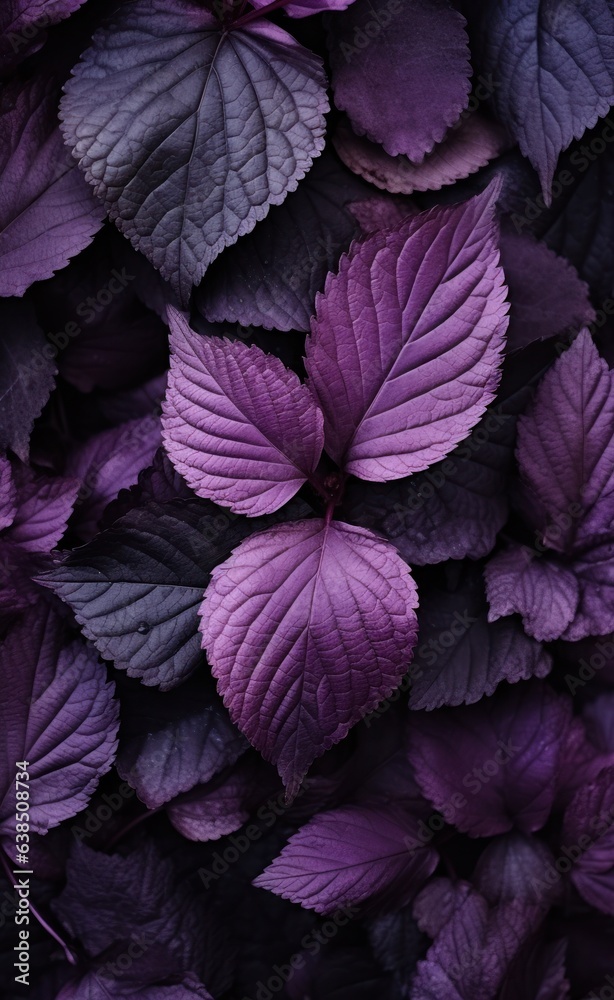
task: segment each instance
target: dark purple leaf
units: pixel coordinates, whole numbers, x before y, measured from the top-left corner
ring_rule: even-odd
[[[479,114],[471,114],[459,121],[421,162],[415,164],[405,155],[390,156],[381,146],[353,133],[346,123],[338,128],[334,138],[335,149],[347,167],[377,187],[395,194],[409,194],[440,189],[472,174],[503,152],[509,144],[505,132],[499,124]]]
[[[498,1000],[517,1000],[521,997],[525,1000],[568,1000],[570,985],[566,975],[566,964],[565,960],[566,944],[565,940],[545,943],[531,944],[522,948],[514,960],[506,977]]]
[[[602,770],[593,782],[580,788],[571,802],[566,812],[561,837],[563,846],[574,851],[575,856],[570,876],[579,893],[588,903],[604,913],[614,916],[614,868],[613,857],[614,835],[614,766]]]
[[[85,807],[101,776],[109,770],[115,753],[118,722],[118,704],[113,698],[114,687],[106,681],[106,671],[95,654],[79,641],[64,645],[63,623],[42,601],[38,607],[27,612],[13,628],[1,647],[0,657],[3,697],[0,706],[0,718],[5,737],[2,765],[2,802],[0,808],[1,830],[7,835],[15,832],[15,763],[28,761],[30,802],[29,821],[32,830],[42,834]]]
[[[88,539],[95,535],[105,508],[117,495],[120,490],[136,483],[140,471],[149,466],[161,442],[161,428],[159,416],[153,414],[144,417],[97,434],[78,447],[69,455],[65,469],[66,474],[80,482],[78,501],[71,523],[83,539]]]
[[[238,323],[244,326],[261,326],[268,329],[308,331],[313,313],[316,292],[323,288],[327,273],[335,267],[341,254],[359,232],[356,220],[346,206],[348,202],[366,194],[364,186],[341,168],[331,154],[324,154],[316,162],[295,193],[291,194],[282,206],[272,209],[267,218],[251,234],[242,239],[211,266],[197,293],[197,305],[208,321]]]
[[[46,38],[46,28],[66,18],[83,4],[86,0],[3,0],[0,16],[0,69],[11,69],[32,52],[40,48]]]
[[[128,997],[134,1000],[213,1000],[212,996],[194,975],[188,974],[179,981],[149,985],[135,986],[132,982],[123,990],[114,973],[115,966],[111,958],[108,963],[108,968],[90,972],[78,981],[67,984],[57,996],[55,1000],[107,1000],[111,997]]]
[[[561,636],[576,616],[579,598],[579,586],[575,574],[567,567],[550,556],[522,546],[513,546],[499,553],[490,560],[485,569],[486,588],[489,605],[489,622],[495,622],[505,616],[517,613],[521,615],[526,633],[541,641],[551,641]]]
[[[552,181],[560,152],[606,114],[614,100],[614,17],[609,0],[552,0],[544,4],[537,0],[497,0],[484,8],[483,33],[483,68],[497,79],[498,86],[493,91],[495,106],[499,115],[518,141],[522,152],[529,157],[539,174],[545,201],[550,203]]]
[[[501,234],[501,261],[509,291],[511,305],[507,342],[507,351],[520,349],[536,341],[560,334],[570,334],[595,320],[595,312],[590,303],[588,287],[581,281],[572,265],[562,258],[557,256],[543,243],[536,241],[528,235],[519,234],[510,227],[504,227]]]
[[[472,704],[485,695],[491,695],[502,681],[513,683],[535,676],[544,678],[550,670],[551,660],[540,644],[526,636],[517,622],[509,619],[489,624],[487,618],[488,609],[479,575],[471,573],[460,588],[452,593],[429,591],[422,597],[418,614],[419,641],[411,673],[410,708],[431,710],[446,705]]]
[[[0,339],[0,448],[11,448],[23,461],[27,461],[29,452],[29,441],[34,423],[45,405],[53,388],[57,369],[45,349],[48,345],[42,331],[36,322],[33,310],[29,303],[13,301],[0,301],[0,325],[2,332]]]
[[[346,806],[331,811],[319,813],[293,836],[278,858],[255,881],[255,885],[321,913],[331,912],[339,907],[366,903],[393,909],[408,902],[437,866],[437,854],[430,846],[416,845],[416,818],[395,807],[373,809],[359,806]]]
[[[15,483],[12,475],[11,464],[8,458],[4,455],[0,454],[0,531],[11,525],[17,511],[17,495]]]
[[[49,277],[88,245],[102,224],[104,213],[64,146],[57,119],[57,92],[54,80],[39,77],[25,84],[12,82],[3,87],[0,103],[0,296],[21,296],[32,283]]]
[[[303,17],[327,11],[339,11],[347,9],[354,0],[296,0],[284,5],[284,12],[293,17]],[[250,0],[252,7],[259,9],[265,7],[271,0]]]
[[[484,194],[453,208],[436,208],[387,231],[369,237],[341,260],[339,274],[328,278],[324,294],[318,297],[312,337],[307,341],[306,364],[312,389],[324,413],[326,450],[348,472],[373,481],[397,479],[422,470],[446,456],[471,430],[494,397],[500,376],[499,365],[507,321],[503,275],[499,267],[493,201],[497,191],[490,187]]]
[[[141,0],[122,8],[111,25],[98,31],[67,85],[61,108],[64,135],[86,176],[119,228],[171,283],[184,300],[222,249],[247,232],[294,189],[324,145],[324,114],[328,109],[321,62],[284,31],[266,20],[257,20],[244,29],[223,33],[215,17],[194,0]]]
[[[166,812],[174,827],[184,836],[191,840],[200,841],[216,840],[239,829],[248,819],[253,808],[262,796],[263,786],[261,772],[250,755],[243,756],[226,777],[215,779],[207,785],[201,786],[167,804]]]
[[[162,693],[144,687],[136,681],[122,682],[118,691],[122,708],[122,721],[116,767],[121,777],[128,781],[148,808],[154,809],[200,783],[206,782],[225,767],[233,763],[247,747],[246,741],[232,724],[211,683],[207,684],[205,676],[196,676],[174,691]]]
[[[329,41],[333,88],[336,107],[347,112],[355,132],[381,144],[392,157],[402,153],[419,163],[446,134],[447,128],[455,123],[468,102],[470,83],[469,51],[464,19],[446,0],[414,0],[376,5],[370,0],[356,0],[345,15],[329,19]]]
[[[245,540],[225,563],[215,568],[201,609],[203,641],[219,689],[234,721],[266,759],[275,763],[291,797],[314,759],[345,736],[351,727],[397,687],[409,665],[416,634],[416,590],[408,568],[390,545],[362,528],[314,519],[272,528]]]
[[[568,697],[556,694],[544,684],[535,680],[496,690],[495,694],[474,705],[414,714],[409,732],[409,754],[416,778],[424,794],[439,811],[453,811],[453,825],[475,837],[490,836],[516,828],[525,834],[541,829],[550,814],[555,794],[555,782],[562,759],[566,734],[571,722],[571,702]]]
[[[474,886],[491,905],[523,900],[534,904],[539,901],[536,891],[537,883],[543,883],[546,870],[554,863],[555,858],[544,842],[534,837],[515,832],[511,832],[490,842],[480,857],[472,878]],[[562,896],[560,882],[546,886],[545,901],[546,908],[551,903],[560,901]]]
[[[198,494],[230,507],[234,512],[255,516],[273,512],[293,497],[316,468],[323,446],[322,416],[308,388],[276,358],[261,351],[258,347],[196,334],[178,311],[170,309],[172,357],[163,420],[165,446],[175,468]]]

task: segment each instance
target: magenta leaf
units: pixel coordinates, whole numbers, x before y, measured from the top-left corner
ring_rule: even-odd
[[[231,718],[265,758],[276,764],[290,796],[297,792],[301,779],[314,759],[345,736],[351,727],[397,687],[409,665],[416,636],[416,591],[408,568],[390,545],[362,528],[314,519],[276,527],[255,535],[241,543],[226,562],[215,568],[201,609],[203,644]]]
[[[375,808],[351,805],[318,814],[295,834],[281,853],[263,873],[255,879],[255,885],[321,913],[326,913],[343,906],[363,904],[368,901],[375,906],[394,909],[408,902],[436,867],[439,856],[432,847],[421,844],[417,837],[417,821],[411,814],[391,805]]]
[[[38,607],[28,611],[12,629],[0,649],[3,683],[3,697],[0,706],[0,718],[5,738],[1,769],[0,831],[7,835],[15,833],[15,761],[28,761],[31,830],[43,833],[85,808],[101,776],[110,769],[115,752],[118,723],[118,703],[113,699],[114,687],[106,680],[106,670],[95,654],[79,640],[65,646],[63,622],[43,602]]]
[[[334,137],[334,145],[343,162],[353,171],[371,183],[394,194],[410,194],[414,192],[435,191],[473,174],[503,152],[509,144],[505,132],[500,125],[480,114],[472,114],[459,121],[421,162],[415,163],[403,155],[391,156],[380,146],[363,137],[355,135],[346,124],[341,124]]]
[[[553,805],[559,768],[565,749],[565,738],[571,723],[571,702],[568,697],[557,695],[543,683],[535,680],[497,689],[494,695],[476,704],[426,713],[414,713],[409,731],[409,755],[421,792],[459,829],[475,837],[492,836],[515,828],[526,833],[534,832],[545,824]]]
[[[561,838],[563,848],[574,848],[576,856],[571,871],[571,878],[584,900],[605,914],[614,915],[614,869],[612,858],[614,835],[614,766],[602,769],[593,782],[580,788],[569,805],[565,815]]]
[[[122,8],[111,25],[98,31],[66,86],[61,108],[64,135],[87,178],[122,233],[146,255],[184,300],[222,249],[247,232],[294,189],[324,145],[324,114],[328,109],[321,60],[303,48],[282,29],[263,19],[243,28],[223,33],[215,16],[193,0],[140,0]]]
[[[40,77],[25,84],[10,83],[3,88],[0,104],[0,296],[22,296],[27,288],[36,281],[48,278],[88,245],[103,223],[104,213],[64,146],[57,119],[57,94],[54,80]]]
[[[254,516],[276,511],[293,496],[316,468],[323,446],[322,416],[308,388],[276,358],[265,354],[258,347],[199,335],[192,330],[179,312],[169,307],[173,352],[163,419],[164,440],[169,456],[175,467],[197,494],[229,507],[236,512]]]
[[[357,0],[343,16],[330,19],[329,42],[335,105],[347,112],[355,131],[382,145],[392,157],[403,153],[418,163],[444,138],[447,128],[455,123],[468,102],[470,83],[469,51],[464,19],[447,0],[411,0],[407,3],[393,2],[380,6],[369,0]]]
[[[560,152],[606,114],[614,100],[614,17],[609,0],[552,0],[548,4],[535,0],[498,0],[484,7],[483,34],[485,70],[494,75],[498,83],[493,92],[495,105],[503,121],[508,124],[522,151],[532,162],[539,174],[545,201],[550,204],[552,180]]]
[[[326,451],[347,471],[367,480],[383,481],[413,474],[442,459],[475,425],[495,395],[507,321],[503,273],[498,263],[494,209],[495,187],[491,187],[481,195],[453,208],[436,208],[367,239],[341,260],[339,274],[328,278],[324,293],[318,297],[312,336],[307,343],[306,365],[311,386],[324,414]]]

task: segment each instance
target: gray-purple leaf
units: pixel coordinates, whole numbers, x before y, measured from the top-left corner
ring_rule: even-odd
[[[324,116],[328,108],[321,61],[280,28],[264,19],[225,33],[214,16],[194,0],[138,0],[121,8],[112,25],[97,32],[67,86],[60,110],[65,137],[86,176],[121,231],[173,285],[184,302],[216,256],[265,217],[271,205],[280,204],[296,186],[324,145]]]

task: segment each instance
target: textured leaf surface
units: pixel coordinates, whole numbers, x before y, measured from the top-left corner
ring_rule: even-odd
[[[541,525],[544,544],[560,552],[566,552],[591,537],[610,529],[614,512],[614,380],[606,362],[600,357],[588,331],[583,331],[547,373],[540,384],[535,399],[524,417],[519,420],[517,453],[521,474],[530,492],[536,496],[546,515],[546,522]]]
[[[86,636],[93,640],[102,655],[147,685],[159,685],[163,691],[184,681],[203,660],[198,633],[197,610],[208,582],[210,572],[250,530],[241,519],[227,515],[211,504],[200,501],[173,501],[163,505],[152,503],[128,513],[90,543],[71,554],[65,563],[42,580],[72,607]]]
[[[327,11],[339,11],[347,9],[354,0],[297,0],[297,2],[291,2],[284,6],[284,12],[288,14],[292,17],[303,17]],[[266,6],[271,0],[253,0],[252,5],[254,8],[259,9]]]
[[[546,202],[550,201],[552,179],[560,152],[605,114],[614,100],[614,15],[609,0],[551,0],[547,4],[537,0],[498,0],[484,9],[484,67],[497,76],[498,85],[494,92],[494,100],[499,115],[512,131],[522,151],[531,161],[539,173]]]
[[[454,793],[462,791],[465,804],[456,809],[453,823],[461,830],[475,837],[490,836],[515,828],[527,833],[540,829],[547,820],[554,800],[555,782],[571,719],[571,702],[537,681],[531,681],[498,690],[493,696],[474,705],[414,714],[409,732],[410,759],[419,785],[427,798],[440,810],[447,808]]]
[[[53,388],[57,371],[53,361],[42,354],[47,341],[36,321],[33,309],[29,303],[14,301],[0,302],[0,325],[2,332],[0,339],[0,445],[3,449],[10,448],[24,461],[28,459],[30,437],[34,423],[45,405]]]
[[[443,138],[448,127],[454,124],[468,100],[470,71],[468,44],[463,17],[445,0],[412,0],[408,3],[389,3],[381,7],[370,0],[357,0],[342,17],[330,19],[330,54],[335,105],[347,113],[355,131],[382,145],[389,155],[405,154],[418,163]]]
[[[365,194],[365,186],[340,167],[333,156],[325,154],[317,160],[307,176],[281,206],[272,209],[267,218],[212,265],[197,294],[197,302],[204,316],[212,322],[234,322],[246,326],[261,326],[268,329],[308,331],[317,291],[323,289],[327,273],[337,265],[340,256],[358,233],[356,220],[346,206],[348,202]]]
[[[276,764],[290,795],[296,792],[312,760],[341,739],[357,721],[397,687],[410,662],[416,631],[416,591],[407,567],[390,545],[363,529],[315,519],[272,528],[243,542],[226,562],[215,569],[201,609],[203,641],[220,692],[233,720],[265,758]]]
[[[100,971],[91,971],[78,981],[67,984],[57,996],[56,1000],[108,1000],[109,996],[128,997],[134,1000],[213,1000],[210,994],[194,975],[188,974],[179,982],[166,984],[138,985],[129,980],[124,990],[111,970],[115,968],[112,957],[109,959],[109,968]]]
[[[54,81],[41,76],[25,84],[9,83],[3,89],[0,104],[0,296],[21,296],[32,283],[49,277],[88,245],[102,224],[104,212],[81,175],[64,144],[57,120],[57,91]]]
[[[324,294],[318,297],[312,336],[307,343],[306,364],[311,386],[324,414],[326,451],[349,472],[372,481],[395,479],[420,471],[444,457],[475,425],[494,396],[500,375],[498,369],[507,323],[503,275],[499,265],[493,209],[494,187],[483,194],[454,208],[437,208],[360,242],[349,256],[342,258],[338,275],[329,277]]]
[[[603,913],[614,915],[614,867],[612,862],[614,835],[614,766],[602,770],[593,782],[580,788],[566,811],[562,835],[562,843],[568,847],[580,847],[581,851],[571,870],[571,878],[583,899]]]
[[[42,45],[46,36],[45,28],[66,18],[83,4],[86,0],[4,0],[0,13],[0,67],[8,69],[16,65],[28,54]]]
[[[245,28],[222,34],[214,16],[192,0],[141,0],[122,9],[110,27],[99,30],[66,87],[61,112],[64,134],[86,176],[121,231],[142,251],[185,300],[219,252],[251,229],[297,185],[323,147],[324,113],[328,110],[321,62],[281,29],[266,21],[258,21]]]
[[[420,640],[412,672],[410,708],[431,710],[446,705],[472,704],[485,695],[491,695],[502,681],[513,683],[535,676],[544,677],[550,670],[550,657],[538,643],[526,636],[516,621],[505,620],[489,624],[487,620],[487,607],[481,583],[476,576],[470,576],[460,588],[452,593],[432,591],[422,597],[418,618]]]
[[[410,194],[414,192],[435,191],[473,174],[505,150],[509,143],[501,126],[478,114],[472,114],[459,121],[420,163],[414,163],[405,155],[391,156],[380,146],[354,133],[343,123],[334,135],[334,145],[343,162],[353,171],[377,187],[395,194]]]
[[[199,335],[192,330],[180,313],[169,308],[172,336],[172,358],[163,418],[164,440],[168,454],[177,470],[197,493],[230,507],[233,511],[253,516],[275,511],[291,498],[314,470],[320,457],[323,444],[322,416],[307,387],[275,357],[264,354],[258,347]]]
[[[75,814],[85,807],[101,776],[109,770],[115,753],[118,724],[118,704],[113,698],[114,686],[106,681],[106,670],[93,653],[78,640],[67,646],[63,645],[63,623],[42,602],[27,613],[11,630],[0,650],[0,667],[3,689],[0,717],[5,738],[1,767],[0,829],[7,835],[15,833],[15,761],[29,761],[30,823],[32,831],[43,833]]]
[[[248,745],[232,723],[206,676],[195,676],[172,692],[161,692],[145,688],[136,681],[123,682],[118,690],[123,713],[117,762],[118,773],[135,788],[140,799],[151,809],[155,809],[181,793],[209,780],[218,772],[235,761]]]
[[[526,633],[541,641],[551,641],[561,636],[576,614],[579,597],[579,585],[572,571],[552,558],[517,545],[497,554],[485,567],[485,576],[489,606],[489,621],[495,622],[505,616],[517,613],[521,615]]]
[[[297,833],[265,872],[255,880],[255,884],[322,914],[346,905],[357,905],[369,900],[395,907],[406,903],[436,867],[438,856],[431,846],[416,846],[416,821],[411,815],[393,807],[375,809],[359,806],[347,806],[318,814]]]
[[[66,529],[67,523],[76,501],[80,483],[74,479],[44,476],[22,465],[15,470],[15,479],[17,484],[19,508],[6,535],[11,542],[32,553],[48,553],[54,549],[62,537]]]

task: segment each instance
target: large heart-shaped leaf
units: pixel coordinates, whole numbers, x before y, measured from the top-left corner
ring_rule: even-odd
[[[0,651],[3,696],[0,705],[0,719],[4,736],[0,772],[0,831],[7,835],[15,832],[15,798],[16,762],[28,762],[30,801],[29,821],[32,830],[43,833],[84,809],[102,774],[108,771],[113,761],[118,725],[118,703],[113,699],[114,687],[106,680],[106,670],[95,654],[79,641],[64,646],[63,623],[43,602],[37,608],[29,610],[10,632]]]
[[[509,0],[498,0],[484,6],[484,66],[498,81],[493,93],[497,109],[540,175],[545,200],[550,203],[552,180],[559,153],[604,115],[614,101],[614,13],[609,0]]]
[[[436,208],[368,238],[342,259],[338,275],[329,277],[323,295],[318,297],[312,336],[307,343],[306,364],[311,386],[324,413],[326,450],[347,471],[367,480],[386,481],[418,472],[444,457],[473,427],[495,395],[507,321],[503,273],[499,265],[494,214],[495,186],[454,208]]]
[[[297,185],[323,147],[324,114],[328,109],[321,61],[280,28],[263,20],[233,31],[223,31],[215,17],[194,0],[138,0],[122,7],[112,25],[97,32],[67,86],[61,109],[64,134],[86,176],[121,231],[143,252],[186,301],[192,285],[199,282],[210,262],[267,214],[270,205],[280,204]]]
[[[321,454],[323,443],[322,416],[308,388],[276,357],[267,355],[257,347],[212,337],[204,337],[194,332],[177,310],[169,307],[173,353],[163,420],[165,446],[175,467],[198,494],[230,507],[233,511],[254,516],[275,511],[292,497],[315,469]]]
[[[227,561],[215,569],[201,609],[203,641],[220,691],[234,721],[266,759],[276,764],[290,795],[294,794],[312,760],[345,736],[350,728],[398,686],[408,666],[416,636],[416,590],[408,568],[391,545],[362,528],[314,519],[276,527],[250,537],[239,546]]]

